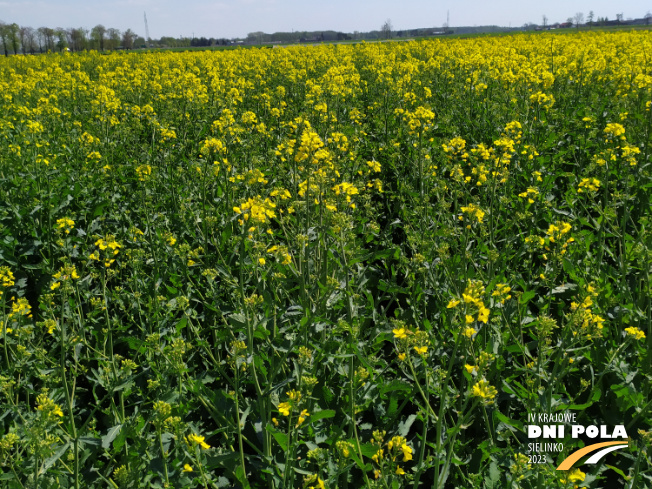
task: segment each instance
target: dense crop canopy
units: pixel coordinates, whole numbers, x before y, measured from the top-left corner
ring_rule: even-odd
[[[562,451],[527,456],[527,414],[574,412],[585,425],[624,424],[629,436],[650,440],[649,375],[652,358],[651,220],[652,35],[646,31],[590,32],[202,52],[54,54],[0,58],[0,480],[9,487],[268,487],[569,487],[598,479],[610,487],[642,487],[651,475],[643,445],[635,445],[613,465],[591,465],[556,474],[555,466],[578,446],[566,442]]]

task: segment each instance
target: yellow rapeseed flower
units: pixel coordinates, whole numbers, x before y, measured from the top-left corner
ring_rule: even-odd
[[[427,353],[428,346],[415,346],[414,349],[419,355],[425,355],[426,351]]]
[[[207,449],[212,448],[204,441],[205,437],[193,434],[189,434],[187,438],[189,442],[195,444],[193,445],[198,445],[203,449]]]
[[[404,328],[400,328],[396,329],[391,330],[394,334],[394,338],[397,339],[403,339],[407,338],[407,333],[410,331],[408,331]]]
[[[626,332],[628,337],[632,337],[636,340],[641,340],[646,338],[645,334],[642,330],[637,327],[629,327],[625,329],[625,333]]]
[[[287,402],[283,402],[278,405],[278,409],[280,413],[284,416],[289,416],[291,408],[291,404]]]
[[[471,327],[465,327],[462,334],[468,338],[470,338],[478,332],[473,328]]]
[[[472,390],[472,397],[479,397],[486,401],[490,401],[494,399],[497,394],[497,389],[489,384],[489,382],[483,379],[473,385]]]
[[[299,415],[299,417],[297,423],[297,427],[304,423],[306,419],[306,418],[310,416],[310,415],[306,409],[304,409]]]

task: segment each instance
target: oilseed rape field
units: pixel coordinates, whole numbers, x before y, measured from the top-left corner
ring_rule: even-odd
[[[8,488],[504,488],[651,487],[652,400],[651,212],[652,34],[648,31],[588,32],[202,52],[86,53],[7,57],[0,62],[0,486]],[[560,463],[581,447],[618,438],[629,445],[594,464],[578,462],[568,470],[556,470]],[[549,419],[573,419],[587,434],[533,437],[531,427],[542,413]]]

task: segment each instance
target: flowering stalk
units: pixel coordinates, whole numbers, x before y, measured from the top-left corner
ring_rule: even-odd
[[[66,401],[70,428],[73,441],[74,471],[74,485],[75,489],[79,489],[79,443],[73,411],[74,395],[75,388],[73,383],[72,392],[68,384],[65,365],[66,363],[66,323],[64,311],[67,297],[66,292],[62,292],[60,331],[60,374],[62,379]]]
[[[236,412],[235,419],[237,430],[238,442],[238,446],[240,457],[240,463],[243,477],[246,478],[246,470],[244,454],[243,443],[243,438],[240,420],[239,398],[240,388],[240,379],[239,368],[237,364],[234,364],[235,386],[235,394],[234,392]]]
[[[433,489],[437,489],[440,487],[439,483],[440,477],[444,474],[440,472],[441,464],[439,457],[442,441],[442,432],[444,420],[444,416],[447,400],[448,382],[451,376],[453,365],[460,342],[464,335],[460,332],[458,332],[455,344],[449,362],[445,378],[442,386],[441,387],[439,415],[435,418],[436,424],[435,472],[435,477],[433,483]],[[446,465],[444,469],[446,472],[448,466]],[[452,446],[450,451],[452,455]]]
[[[361,468],[365,480],[365,484],[368,489],[371,486],[364,466],[364,462],[360,446],[360,439],[357,431],[355,406],[354,391],[355,376],[354,363],[355,355],[351,355],[349,369],[349,389],[351,426],[356,443],[356,447],[360,461],[363,465]],[[349,344],[349,350],[352,346],[352,343]],[[351,335],[352,339],[355,335]]]

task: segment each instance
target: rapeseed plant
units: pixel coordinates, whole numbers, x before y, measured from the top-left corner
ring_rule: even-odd
[[[586,486],[589,476],[627,479],[632,486],[643,484],[650,471],[634,457],[620,459],[617,472],[607,467],[556,475],[550,462],[532,465],[523,453],[525,414],[564,405],[587,406],[577,415],[597,423],[606,397],[614,420],[645,404],[644,375],[650,368],[649,288],[650,236],[650,78],[644,56],[652,46],[649,31],[591,32],[292,47],[211,52],[78,53],[0,59],[0,171],[5,177],[0,192],[0,274],[0,405],[2,409],[0,457],[8,484],[29,487],[223,487],[386,487],[514,485]],[[636,422],[650,423],[643,409]]]

